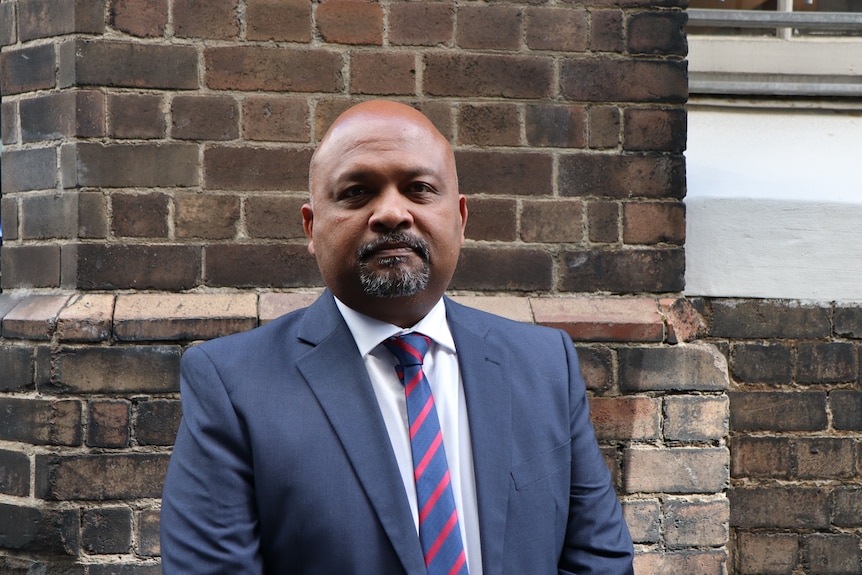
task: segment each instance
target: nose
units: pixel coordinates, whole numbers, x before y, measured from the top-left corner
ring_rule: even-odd
[[[413,216],[409,208],[410,201],[394,186],[387,186],[377,196],[372,203],[372,212],[369,218],[369,227],[374,231],[380,233],[409,228],[413,222]]]

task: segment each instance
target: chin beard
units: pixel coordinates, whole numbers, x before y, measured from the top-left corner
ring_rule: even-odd
[[[427,242],[404,233],[393,233],[382,237],[375,241],[362,247],[359,251],[359,265],[360,279],[363,290],[367,295],[388,298],[411,296],[424,290],[429,283],[430,271],[430,260]],[[390,257],[377,260],[377,265],[384,269],[370,269],[367,258],[381,245],[391,242],[403,243],[412,248],[421,259],[421,266],[417,269],[412,269],[407,262],[407,258],[401,257]]]

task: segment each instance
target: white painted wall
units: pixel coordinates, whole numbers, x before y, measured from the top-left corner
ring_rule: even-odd
[[[862,113],[799,110],[772,110],[733,108],[689,110],[687,168],[686,294],[694,296],[811,299],[830,301],[862,301]]]

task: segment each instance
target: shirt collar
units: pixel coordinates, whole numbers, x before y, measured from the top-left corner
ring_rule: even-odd
[[[436,343],[451,352],[455,353],[455,345],[446,318],[445,304],[442,298],[438,301],[425,317],[412,327],[406,329],[369,317],[350,308],[336,297],[336,304],[351,332],[363,359],[376,347],[390,337],[416,331],[428,336]]]

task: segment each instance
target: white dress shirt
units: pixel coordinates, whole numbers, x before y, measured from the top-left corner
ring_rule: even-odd
[[[415,331],[428,336],[432,341],[423,363],[423,370],[429,382],[440,422],[452,486],[469,573],[473,575],[482,575],[478,514],[471,442],[465,397],[454,342],[446,318],[445,305],[442,298],[423,319],[413,327],[406,329],[374,319],[354,311],[336,298],[336,303],[352,334],[364,362],[376,396],[399,468],[418,534],[418,510],[404,388],[396,373],[397,359],[381,344],[389,337]]]

